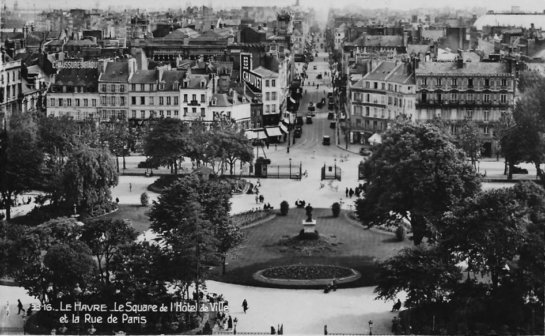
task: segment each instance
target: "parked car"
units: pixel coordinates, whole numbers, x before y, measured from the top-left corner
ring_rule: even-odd
[[[330,127],[331,129],[335,129],[336,127],[336,122],[334,121],[330,123]]]
[[[296,138],[300,138],[302,135],[302,129],[300,128],[296,128],[294,131],[294,137]]]
[[[329,112],[327,118],[329,120],[334,120],[335,116],[333,112]]]
[[[369,149],[362,147],[359,152],[360,155],[364,156],[368,156],[372,154],[372,153]]]
[[[517,166],[514,166],[512,170],[512,173],[515,174],[528,174],[528,170]]]
[[[306,119],[306,124],[311,124],[313,123],[312,118],[311,116],[307,116]]]
[[[327,96],[328,98],[333,97],[333,92],[328,92]]]
[[[335,107],[334,103],[333,102],[329,102],[328,107],[329,110],[333,110]]]
[[[302,126],[303,124],[303,117],[301,116],[297,116],[295,121],[295,125],[297,125]]]
[[[325,145],[330,145],[330,136],[325,135],[324,137],[323,135],[323,139],[322,144]]]
[[[308,106],[308,110],[311,111],[315,111],[315,107],[313,103],[311,101]]]

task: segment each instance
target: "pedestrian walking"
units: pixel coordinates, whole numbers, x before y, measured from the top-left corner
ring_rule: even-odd
[[[351,188],[350,187],[349,194],[350,199],[354,194],[354,190]]]
[[[132,192],[132,183],[129,183],[129,191]]]
[[[244,313],[246,313],[246,311],[247,311],[249,307],[248,306],[247,300],[245,299],[244,298],[242,305]]]
[[[21,299],[16,300],[18,301],[18,306],[17,304],[18,310],[18,314],[19,316],[22,310],[23,314],[25,311],[24,307],[23,309],[23,305],[20,300]]]
[[[259,204],[259,197],[257,194],[255,197],[256,204]]]
[[[259,198],[260,203],[263,203],[264,201],[264,196],[262,195],[260,195]]]
[[[6,305],[5,308],[6,312],[6,316],[9,316],[10,312],[10,310],[9,312],[10,308],[9,301],[6,301]]]
[[[232,329],[233,325],[233,321],[231,316],[229,315],[227,323],[228,329]]]
[[[348,186],[345,191],[346,198],[347,197],[349,196],[349,191]]]

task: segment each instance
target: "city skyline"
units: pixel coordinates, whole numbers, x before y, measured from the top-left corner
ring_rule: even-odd
[[[326,10],[330,8],[342,8],[353,6],[361,8],[378,9],[386,8],[396,10],[407,10],[429,8],[471,9],[476,7],[499,11],[510,11],[513,6],[520,7],[521,11],[541,12],[545,11],[545,4],[530,0],[519,0],[515,1],[507,0],[482,0],[478,2],[471,0],[459,0],[455,2],[440,0],[416,0],[409,2],[404,0],[366,1],[342,0],[318,2],[311,0],[300,0],[300,6],[305,7],[310,7],[320,10]],[[165,0],[158,4],[151,4],[144,0],[117,0],[114,5],[102,0],[97,0],[88,2],[63,0],[43,0],[38,3],[31,0],[17,0],[18,4],[19,8],[96,8],[98,3],[99,8],[138,8],[147,9],[185,8],[189,6],[211,6],[215,8],[234,8],[244,6],[276,6],[280,7],[294,5],[296,0],[278,0],[273,3],[263,0],[227,0],[223,1],[215,0]],[[17,1],[11,0],[7,4],[10,8]]]

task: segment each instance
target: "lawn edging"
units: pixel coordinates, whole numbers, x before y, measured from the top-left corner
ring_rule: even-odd
[[[335,278],[309,279],[292,279],[272,278],[264,276],[263,273],[269,269],[264,269],[254,273],[253,278],[258,281],[274,285],[295,286],[299,287],[320,286],[324,286],[330,284]],[[339,266],[334,266],[334,267],[346,269],[350,270],[352,273],[352,275],[336,278],[337,284],[343,284],[352,282],[357,280],[362,276],[359,272],[351,268]],[[332,266],[330,265],[309,265],[312,266]]]

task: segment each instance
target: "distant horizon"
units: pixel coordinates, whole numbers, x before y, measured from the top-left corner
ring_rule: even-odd
[[[302,8],[313,8],[318,11],[330,10],[330,8],[341,9],[352,6],[362,8],[375,10],[385,9],[395,11],[403,11],[419,9],[434,9],[469,10],[480,8],[502,12],[509,12],[513,6],[519,6],[521,12],[538,12],[542,13],[545,9],[545,3],[533,0],[520,0],[516,1],[500,0],[458,0],[454,2],[442,0],[415,0],[409,1],[403,0],[367,1],[344,0],[324,1],[319,3],[315,0],[299,0]],[[80,1],[68,0],[40,0],[39,2],[34,0],[6,0],[8,8],[12,9],[15,2],[17,1],[20,9],[75,9],[79,8],[84,9],[142,9],[157,10],[170,8],[175,9],[184,9],[190,6],[206,6],[219,9],[239,8],[244,6],[267,7],[280,7],[293,6],[296,0],[277,0],[272,3],[268,0],[164,0],[156,5],[150,5],[147,0],[117,0],[113,6],[111,2],[103,0]]]

